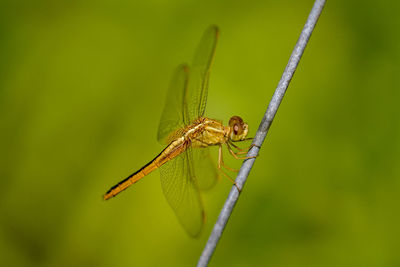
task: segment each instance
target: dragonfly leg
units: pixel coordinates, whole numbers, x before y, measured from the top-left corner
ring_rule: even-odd
[[[234,142],[230,142],[230,146],[231,145],[235,148],[240,151],[242,151],[247,150],[242,148],[241,148],[233,143]]]
[[[232,142],[234,141],[229,140],[229,144],[238,150],[240,151],[235,153],[236,155],[247,154],[249,150],[253,147],[258,147],[257,145],[253,144],[252,144],[248,147],[244,149],[239,147]],[[243,140],[240,141],[250,140],[254,138],[247,138]]]
[[[237,155],[246,154],[247,154],[250,149],[254,147],[259,147],[257,145],[253,144],[250,145],[250,146],[243,151],[236,152]]]
[[[237,189],[240,194],[241,192],[241,190],[235,181],[228,175],[223,171],[221,169],[221,172],[224,176],[230,180]]]
[[[238,155],[240,152],[235,153],[230,146],[229,143],[226,143],[229,151],[232,155],[234,158],[239,159],[245,160],[246,159],[255,158],[258,156],[243,157],[239,157]],[[242,152],[241,154],[243,154]]]
[[[219,154],[218,167],[222,174],[232,182],[237,189],[240,194],[241,190],[235,181],[221,169],[222,166],[229,170],[230,168],[224,164],[222,154],[222,146],[219,146]]]
[[[222,147],[223,146],[219,146],[219,155],[218,168],[221,169],[221,166],[225,168],[230,171],[234,172],[238,172],[240,170],[232,168],[225,164],[223,160]]]
[[[249,137],[242,140],[238,140],[234,141],[231,142],[240,142],[245,141],[252,140],[255,138],[251,137]]]

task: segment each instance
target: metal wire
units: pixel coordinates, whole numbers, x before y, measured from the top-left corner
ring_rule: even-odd
[[[316,0],[298,40],[291,55],[288,63],[279,82],[274,94],[269,104],[265,114],[256,133],[253,143],[254,146],[249,151],[247,156],[254,156],[258,155],[259,150],[266,136],[277,111],[299,62],[314,28],[325,4],[325,0]],[[223,207],[211,233],[207,243],[199,259],[197,266],[202,267],[207,266],[214,252],[220,238],[236,203],[238,199],[239,195],[237,188],[233,186]],[[243,188],[252,167],[255,161],[255,157],[244,161],[236,179],[237,185],[241,188]]]

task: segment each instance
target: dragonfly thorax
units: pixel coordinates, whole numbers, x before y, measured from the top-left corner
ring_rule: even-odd
[[[188,126],[185,136],[186,138],[190,139],[192,147],[204,147],[222,144],[226,142],[228,137],[229,129],[223,125],[221,121],[216,120],[202,117],[195,121],[192,125]]]
[[[196,120],[192,125],[188,126],[185,132],[185,138],[190,139],[192,147],[205,147],[215,145],[219,145],[228,142],[228,140],[236,141],[240,141],[245,139],[247,135],[248,131],[248,126],[241,118],[237,116],[233,116],[229,122],[229,126],[224,126],[221,121],[216,120],[203,117]]]

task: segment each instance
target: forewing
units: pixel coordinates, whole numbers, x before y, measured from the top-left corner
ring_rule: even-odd
[[[184,96],[187,90],[189,70],[188,66],[183,64],[178,67],[174,74],[169,87],[164,107],[159,124],[157,138],[158,141],[162,143],[166,143],[169,135],[178,129],[184,126],[183,114],[184,106]]]
[[[190,80],[188,84],[188,88],[186,97],[187,99],[187,109],[188,115],[184,117],[185,123],[189,124],[199,117],[204,116],[208,93],[208,85],[211,66],[214,58],[215,50],[219,33],[218,27],[212,24],[205,32],[195,53],[191,67]]]
[[[194,170],[198,186],[200,190],[207,190],[213,187],[217,183],[218,174],[216,165],[216,161],[212,159],[210,152],[210,147],[204,148],[196,148],[192,149],[193,164]]]
[[[164,194],[169,204],[175,212],[178,219],[184,228],[190,235],[194,237],[198,236],[204,223],[205,215],[196,180],[192,163],[192,157],[191,150],[189,149],[170,161],[169,161],[160,167],[161,183]]]

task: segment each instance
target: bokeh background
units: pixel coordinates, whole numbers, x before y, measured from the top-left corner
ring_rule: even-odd
[[[211,77],[207,115],[225,122],[233,115],[241,115],[249,124],[254,135],[314,1],[123,1],[27,1],[1,0],[0,9],[0,266],[194,266],[231,187],[229,180],[221,179],[214,189],[203,194],[209,219],[199,240],[190,238],[179,224],[162,193],[157,171],[113,200],[102,202],[102,195],[108,188],[152,159],[163,147],[156,142],[156,131],[170,77],[178,64],[190,61],[203,32],[212,23],[219,25],[221,33]],[[241,196],[212,260],[209,266],[400,266],[400,174],[399,109],[400,33],[399,6],[397,1],[340,1],[328,1]],[[240,162],[226,159],[230,166],[239,168]]]

